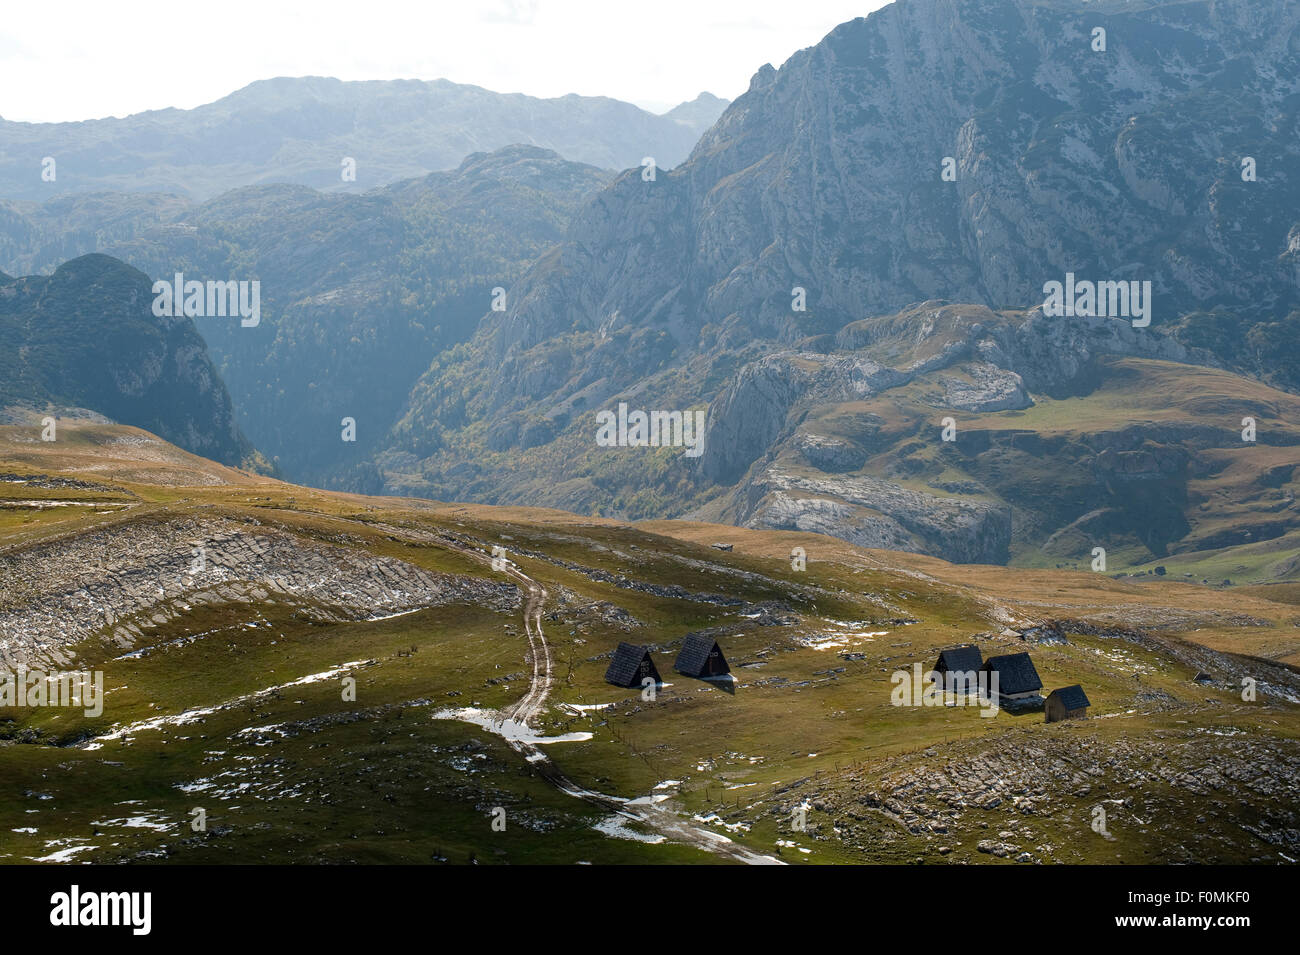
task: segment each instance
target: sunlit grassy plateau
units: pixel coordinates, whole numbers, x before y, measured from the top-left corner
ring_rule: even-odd
[[[541,735],[590,734],[590,738],[544,745],[548,760],[532,760],[489,730],[447,715],[454,708],[504,709],[526,694],[533,671],[520,603],[511,611],[458,602],[381,619],[332,622],[303,611],[311,596],[200,603],[150,626],[150,611],[138,615],[142,638],[126,647],[103,632],[77,642],[63,668],[102,669],[108,698],[98,719],[71,709],[15,709],[0,714],[0,862],[665,863],[733,861],[733,856],[618,813],[608,800],[576,798],[554,783],[557,776],[610,798],[651,801],[680,820],[758,855],[790,863],[1293,862],[1300,842],[1295,786],[1300,774],[1300,597],[1293,586],[1233,588],[1058,570],[955,565],[924,556],[862,550],[816,535],[667,521],[631,523],[559,513],[309,491],[198,459],[133,428],[67,422],[51,444],[30,428],[0,427],[0,614],[20,610],[36,582],[20,581],[25,552],[106,530],[125,539],[144,526],[225,519],[255,535],[274,529],[315,548],[349,548],[435,572],[512,584],[487,558],[494,544],[548,593],[541,613],[555,680],[535,728]],[[1093,703],[1087,720],[1045,724],[1041,713],[983,717],[975,706],[891,706],[891,674],[920,662],[927,671],[941,647],[976,640],[986,655],[1029,649],[1047,689],[1080,682]],[[714,628],[737,682],[730,688],[672,673],[672,661],[687,632]],[[650,645],[666,684],[651,701],[602,681],[619,640]],[[1045,621],[1060,621],[1068,641],[1042,644],[1020,634]],[[90,485],[40,487],[39,474]],[[806,549],[807,570],[791,569],[793,547]],[[1242,700],[1241,678],[1257,681],[1256,700]],[[1107,834],[1093,831],[1096,806],[1107,811]],[[356,701],[344,700],[342,676],[356,678]],[[206,812],[206,832],[190,827],[194,808]]]

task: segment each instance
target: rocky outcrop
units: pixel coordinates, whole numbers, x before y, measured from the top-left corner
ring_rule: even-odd
[[[1014,753],[983,743],[968,744],[960,754],[938,753],[934,747],[894,761],[878,781],[854,778],[849,790],[824,792],[811,786],[803,795],[836,817],[835,835],[851,846],[877,816],[914,834],[936,838],[938,845],[961,849],[966,861],[975,861],[969,850],[1024,862],[1080,862],[1084,857],[1072,842],[1054,845],[1043,840],[1043,829],[1065,827],[1087,840],[1104,838],[1089,829],[1103,805],[1112,840],[1154,830],[1165,862],[1199,864],[1207,861],[1197,848],[1180,842],[1179,806],[1191,801],[1207,807],[1252,854],[1278,861],[1291,859],[1300,846],[1300,833],[1288,794],[1300,779],[1300,751],[1292,740],[1200,727],[1171,734],[1176,740],[1121,737],[1101,754],[1096,733],[1083,724],[1077,729],[1017,744]],[[1246,820],[1232,810],[1247,803],[1256,809]],[[1138,701],[1142,710],[1156,708]]]
[[[93,410],[115,421],[147,429],[191,452],[229,464],[242,464],[254,451],[237,426],[231,399],[191,318],[154,316],[152,284],[146,275],[109,256],[92,254],[67,262],[50,276],[31,276],[0,283],[0,350],[7,356],[0,368],[0,404],[18,404],[39,410],[48,406],[73,406]]]
[[[349,547],[323,543],[269,527],[251,526],[223,519],[126,522],[76,537],[0,554],[0,668],[66,664],[70,647],[97,634],[125,649],[142,644],[160,626],[207,604],[277,604],[293,606],[320,621],[361,620],[464,600],[505,610],[518,604],[519,592],[513,585],[427,571],[407,563]]]
[[[1020,410],[1033,403],[1025,390],[1022,377],[1016,372],[1003,369],[987,362],[976,362],[960,367],[961,377],[945,377],[941,379],[945,389],[945,404],[955,410],[978,412],[991,412],[1007,410]]]
[[[746,486],[749,504],[741,509],[737,522],[746,527],[817,532],[837,537],[860,546],[931,554],[953,562],[1003,563],[1008,559],[1011,536],[1010,509],[980,501],[938,497],[918,492],[874,478],[861,476],[820,479],[798,477],[770,468]]]
[[[705,444],[708,451],[701,463],[705,476],[721,484],[731,484],[789,428],[788,418],[797,404],[851,401],[868,397],[908,381],[913,375],[880,364],[861,353],[840,354],[792,353],[779,352],[742,367],[710,406]]]
[[[798,449],[806,461],[818,470],[829,473],[853,471],[863,466],[867,453],[855,443],[838,438],[805,432],[800,434],[796,440]]]

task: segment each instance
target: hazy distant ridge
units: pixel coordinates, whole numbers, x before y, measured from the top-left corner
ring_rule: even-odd
[[[59,193],[104,190],[174,192],[204,200],[232,188],[274,182],[291,182],[329,190],[360,191],[434,171],[454,168],[469,154],[521,143],[552,149],[565,158],[608,169],[629,168],[651,155],[663,169],[679,164],[728,103],[706,93],[662,116],[612,98],[571,95],[548,99],[500,93],[444,80],[343,81],[320,77],[270,79],[256,82],[215,102],[189,110],[165,109],[116,118],[50,124],[0,121],[0,199],[46,199]],[[340,174],[345,156],[356,160],[356,181],[346,183]],[[55,158],[55,181],[42,180],[42,159]]]

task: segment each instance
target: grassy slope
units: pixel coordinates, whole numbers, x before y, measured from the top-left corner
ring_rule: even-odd
[[[1093,546],[1106,547],[1108,572],[1149,574],[1162,565],[1168,573],[1210,583],[1262,583],[1293,578],[1300,570],[1300,529],[1292,516],[1300,461],[1300,398],[1222,370],[1152,360],[1111,358],[1098,361],[1095,388],[1086,394],[1056,399],[1038,394],[1026,410],[988,413],[953,412],[945,406],[942,388],[927,378],[867,401],[820,406],[809,420],[810,431],[852,440],[860,437],[861,421],[872,414],[881,426],[862,471],[932,495],[1007,504],[1013,509],[1012,565],[1088,570]],[[1146,442],[1188,458],[1186,470],[1141,480],[1097,479],[1094,460],[1104,446],[1138,450]],[[789,450],[778,459],[783,470],[823,477]],[[953,445],[938,441],[938,421],[948,414],[956,419],[958,438]],[[1257,441],[1241,441],[1243,417],[1256,418]],[[972,493],[956,495],[942,489],[942,485],[971,485]]]
[[[1300,663],[1290,602],[1265,590],[1216,590],[1182,583],[1115,581],[1092,574],[948,565],[932,558],[860,550],[817,535],[759,532],[682,522],[627,523],[548,512],[325,494],[221,468],[161,446],[111,443],[140,431],[81,425],[53,446],[27,442],[22,429],[0,429],[0,471],[65,473],[112,489],[99,496],[138,504],[109,514],[101,507],[0,508],[0,548],[162,513],[252,518],[315,539],[346,533],[356,546],[434,570],[490,575],[457,552],[392,530],[443,531],[485,547],[498,541],[551,595],[543,623],[558,666],[545,731],[589,731],[592,739],[548,748],[559,770],[584,786],[627,797],[643,796],[668,779],[681,783],[673,805],[752,847],[798,862],[1000,861],[974,847],[1014,824],[1034,830],[1025,847],[1046,861],[1276,860],[1278,851],[1241,825],[1276,827],[1291,805],[1233,777],[1207,797],[1156,776],[1133,789],[1154,744],[1172,765],[1246,738],[1296,760],[1300,710],[1282,702],[1243,704],[1228,687],[1194,685],[1192,668],[1161,648],[1075,634],[1068,645],[1031,648],[1046,687],[1083,682],[1099,719],[1046,727],[1040,715],[983,717],[968,708],[890,706],[890,675],[978,632],[986,655],[1024,647],[995,621],[1089,616],[1101,608],[1157,622],[1169,607],[1196,619],[1202,629],[1181,636],[1224,649]],[[104,717],[94,721],[65,710],[19,711],[0,735],[33,742],[0,744],[0,861],[14,862],[88,845],[76,860],[459,862],[711,862],[716,858],[689,847],[607,838],[592,827],[609,813],[559,793],[502,741],[469,724],[430,718],[439,706],[502,706],[523,696],[528,669],[519,616],[459,604],[372,623],[314,624],[265,603],[201,610],[161,627],[144,656],[129,658],[95,639],[77,649],[83,665],[103,669],[111,692]],[[899,789],[898,773],[928,771],[936,759],[961,763],[1014,754],[1038,745],[1081,763],[1100,751],[1116,761],[1081,797],[1063,789],[1030,816],[1003,804],[966,810],[939,833],[872,801]],[[115,726],[242,697],[356,660],[357,702],[343,702],[336,679],[293,687],[227,708],[199,721],[139,733],[89,750],[63,745]],[[661,596],[599,582],[556,561],[753,602],[780,601],[800,612],[798,624],[761,626],[741,608]],[[670,671],[682,634],[711,625],[729,628],[722,645],[740,682],[734,695]],[[621,638],[652,644],[667,685],[652,703],[602,682],[608,654]],[[584,600],[611,601],[646,625],[626,630],[581,610]],[[1109,841],[1089,831],[1091,806],[1116,798]],[[826,650],[806,646],[817,634],[874,633]],[[811,805],[808,832],[792,832],[789,814],[805,798]],[[206,835],[185,828],[195,805],[209,811]],[[1226,608],[1274,625],[1237,627],[1220,612]],[[787,555],[796,544],[809,552],[806,572],[791,571]],[[489,813],[499,805],[507,810],[507,831],[492,832]],[[560,704],[616,704],[579,717]],[[1232,805],[1200,826],[1207,806],[1226,798]],[[66,497],[66,488],[22,493]]]

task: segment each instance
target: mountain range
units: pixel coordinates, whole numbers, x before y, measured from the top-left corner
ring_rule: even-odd
[[[66,258],[99,250],[151,275],[170,279],[178,272],[198,280],[244,277],[261,282],[262,316],[256,328],[223,318],[196,318],[235,404],[241,429],[286,472],[312,484],[379,491],[383,483],[369,458],[401,411],[409,390],[435,356],[470,337],[492,300],[492,290],[511,284],[532,260],[559,241],[578,202],[604,185],[612,174],[536,147],[514,146],[469,156],[456,168],[357,195],[333,195],[296,185],[247,186],[202,203],[164,194],[101,193],[65,196],[40,204],[0,203],[0,261],[14,271],[41,271]],[[357,420],[356,442],[342,444],[340,422],[344,416]]]
[[[764,65],[677,167],[615,173],[528,145],[471,155],[456,168],[348,196],[285,184],[241,188],[201,203],[166,195],[96,194],[0,205],[0,260],[7,269],[43,270],[70,255],[103,250],[156,277],[181,271],[262,280],[267,313],[259,329],[199,320],[246,435],[290,477],[322,486],[494,503],[521,502],[633,518],[687,515],[760,527],[813,529],[862,544],[920,551],[964,561],[1079,564],[1098,546],[1142,573],[1183,561],[1182,572],[1221,582],[1241,573],[1288,576],[1295,569],[1290,396],[1300,385],[1300,136],[1300,13],[1292,3],[1237,0],[1086,4],[1067,0],[905,0],[843,25],[778,68]],[[704,454],[696,460],[672,448],[601,447],[596,416],[618,408],[705,415]],[[1051,284],[1106,283],[1146,314],[1054,314],[1042,306]],[[1221,549],[1256,547],[1251,560],[1224,563]],[[343,417],[357,421],[357,441],[338,441]],[[1243,441],[1248,417],[1260,434]]]
[[[651,182],[625,172],[576,213],[566,241],[536,262],[510,292],[509,311],[424,375],[380,465],[390,486],[403,492],[500,502],[522,498],[574,510],[644,516],[667,511],[773,526],[814,526],[827,533],[970,560],[1048,559],[1043,547],[1119,493],[1088,458],[1173,441],[1176,460],[1196,458],[1196,445],[1141,426],[1159,409],[1135,405],[1089,438],[1069,464],[1093,475],[1091,489],[1041,510],[1048,491],[966,472],[966,457],[987,452],[961,439],[942,457],[940,419],[974,413],[1010,434],[1040,398],[1102,401],[1118,359],[1159,360],[1211,368],[1237,373],[1219,408],[1192,403],[1188,430],[1240,449],[1241,419],[1262,406],[1237,398],[1255,377],[1283,390],[1298,386],[1294,330],[1300,317],[1300,139],[1295,135],[1300,88],[1296,6],[1279,2],[1088,4],[1026,0],[910,0],[843,25],[778,69],[763,67],[681,166]],[[665,451],[597,449],[594,413],[626,400],[641,408],[708,407],[706,451],[695,466]],[[1150,283],[1151,325],[1138,329],[1128,316],[1048,317],[1041,308],[1050,282],[1081,280]],[[1162,538],[1134,548],[1139,564],[1163,555],[1187,525],[1191,496],[1179,478],[1143,525],[1179,513]],[[794,448],[811,475],[792,475],[778,463]],[[1106,30],[1106,51],[1093,50],[1094,29]],[[894,389],[911,389],[903,408],[895,407]]]
[[[124,117],[60,123],[26,123],[0,120],[0,197],[40,201],[55,195],[101,191],[170,192],[201,201],[238,187],[275,183],[302,184],[329,191],[358,192],[456,166],[469,154],[521,143],[554,150],[570,159],[607,169],[637,166],[649,155],[664,169],[679,164],[728,103],[707,93],[660,116],[613,98],[571,95],[550,99],[496,92],[443,80],[342,81],[323,77],[280,77],[253,83],[217,101],[191,109],[156,110]],[[45,158],[55,159],[53,181],[43,176]],[[344,179],[344,159],[354,159],[355,178]]]

